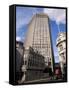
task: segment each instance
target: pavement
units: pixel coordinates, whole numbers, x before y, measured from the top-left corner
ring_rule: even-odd
[[[51,82],[59,82],[63,80],[61,79],[57,79],[59,80],[53,79],[51,78],[53,77],[49,77],[47,78],[41,79],[29,81],[25,81],[24,83],[39,83],[44,82],[42,83],[46,82],[48,83]]]

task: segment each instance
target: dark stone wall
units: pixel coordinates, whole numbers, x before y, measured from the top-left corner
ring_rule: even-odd
[[[44,56],[43,56],[37,52],[34,52],[34,50],[30,48],[29,51],[25,51],[27,52],[25,54],[28,52],[28,57],[27,59],[26,57],[27,63],[27,69],[26,74],[25,72],[26,77],[25,81],[31,81],[45,78],[49,76],[49,73],[44,72],[46,66],[45,65]]]
[[[22,78],[23,73],[21,69],[23,62],[23,57],[19,51],[20,50],[16,49],[16,67],[15,65],[16,69],[16,72],[15,70],[16,74],[16,82]]]

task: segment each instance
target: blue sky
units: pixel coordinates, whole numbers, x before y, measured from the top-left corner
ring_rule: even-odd
[[[48,15],[50,19],[51,34],[52,36],[53,48],[54,52],[55,62],[59,62],[58,53],[56,46],[56,40],[59,30],[58,31],[58,26],[59,24],[59,28],[61,32],[66,32],[65,28],[66,24],[64,23],[66,22],[65,19],[66,21],[65,16],[66,18],[65,14],[65,10],[63,9],[56,9],[42,8],[34,8],[28,7],[30,8],[26,7],[18,7],[20,6],[16,7],[16,40],[23,41],[25,40],[26,33],[28,29],[28,24],[33,16],[34,14],[42,12],[48,14]]]

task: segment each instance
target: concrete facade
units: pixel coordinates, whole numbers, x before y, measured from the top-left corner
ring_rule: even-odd
[[[28,26],[28,31],[26,37],[26,41],[25,39],[24,45],[25,49],[29,49],[27,48],[32,47],[33,49],[39,51],[37,52],[41,52],[39,53],[45,57],[45,63],[47,67],[50,62],[49,68],[50,66],[53,72],[53,52],[52,47],[53,49],[52,45],[51,34],[51,32],[49,24],[49,18],[46,14],[42,13],[39,14],[34,15]]]

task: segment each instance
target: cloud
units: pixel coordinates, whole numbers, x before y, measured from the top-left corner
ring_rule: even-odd
[[[64,17],[66,17],[66,13],[64,9],[52,9],[44,8],[44,13],[48,14],[48,15],[51,20],[55,20],[57,24],[61,24],[59,23],[65,24],[66,22],[65,23],[66,18]]]
[[[17,36],[16,39],[16,41],[19,41],[24,42],[25,38],[24,36],[20,37],[22,36]]]
[[[27,7],[23,8],[25,7],[17,7],[16,10],[16,29],[17,31],[21,29],[19,28],[29,23],[31,14],[29,14],[29,12],[27,11],[29,11]]]
[[[17,36],[16,39],[16,41],[21,41],[21,37]]]
[[[17,7],[16,10],[16,29],[17,31],[20,30],[20,26],[21,27],[28,24],[32,18],[34,14],[39,13],[37,12],[42,12],[44,10],[40,8],[34,8],[28,7],[30,8],[26,7]]]
[[[29,16],[26,16],[26,19],[24,16],[20,15],[21,16],[17,16],[16,23],[16,30],[18,31],[20,28],[21,27],[29,23],[30,19]]]
[[[17,31],[20,30],[20,26],[21,27],[28,24],[30,21],[33,14],[33,10],[35,12],[36,11],[35,8],[31,9],[33,8],[21,7],[17,7],[16,10],[16,29]]]

